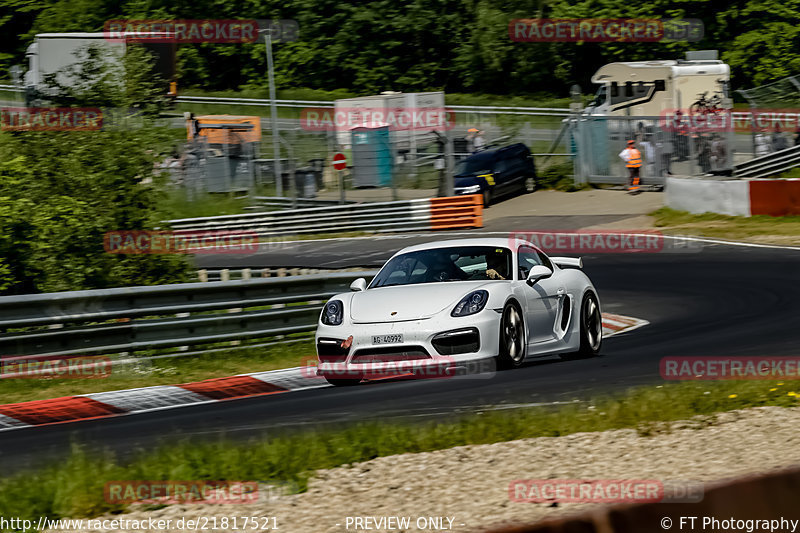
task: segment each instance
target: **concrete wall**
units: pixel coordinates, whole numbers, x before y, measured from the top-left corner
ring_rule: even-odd
[[[716,180],[669,177],[666,183],[666,206],[675,209],[697,214],[709,212],[737,216],[751,216],[749,182],[744,180]]]
[[[666,183],[666,196],[665,205],[671,208],[697,214],[709,212],[737,216],[768,215],[775,216],[800,215],[800,180],[789,179],[725,180],[669,177]]]

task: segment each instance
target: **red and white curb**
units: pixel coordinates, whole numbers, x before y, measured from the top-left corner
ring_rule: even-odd
[[[234,399],[283,393],[330,386],[323,379],[309,375],[309,367],[292,368],[211,379],[187,384],[147,387],[9,404],[0,405],[0,432],[29,427],[141,413],[216,402]],[[608,337],[632,330],[647,324],[648,321],[625,316],[603,313],[603,336]]]
[[[608,337],[625,332],[629,332],[650,323],[646,320],[608,313],[602,313],[603,333],[604,337]]]

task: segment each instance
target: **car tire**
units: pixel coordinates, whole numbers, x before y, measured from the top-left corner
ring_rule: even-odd
[[[587,292],[584,296],[581,306],[580,315],[580,347],[576,354],[581,357],[592,357],[598,355],[602,346],[603,334],[602,318],[599,304],[597,298],[593,292]]]
[[[337,387],[353,386],[357,385],[362,381],[359,379],[335,379],[325,377],[326,381],[330,384]]]
[[[491,203],[492,199],[492,194],[490,190],[489,189],[485,189],[482,194],[483,196],[483,207],[488,208]]]
[[[509,369],[519,367],[524,360],[526,351],[525,334],[525,326],[521,311],[518,305],[514,302],[509,302],[504,306],[500,322],[500,336],[499,349],[497,359],[498,368],[505,369]]]

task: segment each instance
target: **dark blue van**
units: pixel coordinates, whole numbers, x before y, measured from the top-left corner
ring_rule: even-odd
[[[458,162],[455,167],[454,178],[454,191],[456,195],[477,194],[483,194],[484,206],[488,206],[495,198],[518,192],[534,192],[536,184],[536,174],[534,162],[528,147],[521,143],[517,143],[499,148],[482,151],[474,154]]]

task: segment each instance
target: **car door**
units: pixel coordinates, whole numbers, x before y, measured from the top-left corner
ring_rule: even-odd
[[[546,256],[530,246],[522,245],[518,248],[518,274],[520,280],[525,280],[531,267],[543,264],[555,272],[550,278],[542,279],[533,284],[525,283],[524,289],[525,299],[523,311],[528,329],[528,344],[535,344],[551,341],[556,338],[556,321],[559,314],[561,300],[565,294],[565,289],[559,285],[560,282],[552,264]]]
[[[509,190],[509,181],[511,177],[509,160],[503,155],[498,158],[493,169],[493,173],[496,183],[496,190],[499,195],[506,194]]]
[[[510,189],[515,191],[519,189],[528,175],[526,171],[526,158],[528,153],[529,153],[526,147],[522,145],[517,145],[510,152],[508,161],[509,169],[507,181]]]

